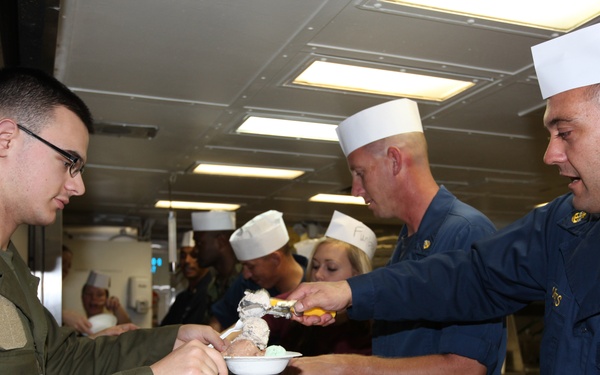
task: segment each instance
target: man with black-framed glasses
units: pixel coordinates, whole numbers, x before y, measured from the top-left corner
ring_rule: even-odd
[[[78,337],[76,331],[67,327],[59,327],[49,311],[44,308],[37,297],[38,278],[33,276],[9,239],[20,224],[47,225],[55,222],[57,210],[63,210],[72,197],[82,195],[85,191],[82,175],[92,126],[92,117],[86,105],[69,89],[52,77],[36,70],[21,68],[8,68],[0,70],[0,203],[0,364],[1,372],[25,374],[114,373],[120,371],[139,374],[199,373],[226,374],[227,369],[221,354],[217,350],[207,347],[209,343],[223,352],[225,344],[209,326],[187,325],[135,330],[119,336],[104,336],[93,339]]]
[[[68,168],[70,176],[74,178],[80,173],[83,173],[84,167],[84,163],[83,159],[79,156],[68,152],[62,149],[47,141],[33,132],[21,125],[17,124],[18,128],[23,131],[42,142],[54,150],[66,159],[68,159],[64,166]]]

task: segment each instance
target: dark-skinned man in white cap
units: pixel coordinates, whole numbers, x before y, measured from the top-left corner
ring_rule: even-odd
[[[179,251],[179,269],[186,283],[185,289],[178,293],[175,300],[162,320],[160,325],[163,326],[174,324],[208,324],[209,320],[208,316],[209,306],[208,288],[212,280],[212,275],[209,268],[201,267],[197,260],[195,244],[193,237],[194,231],[188,231],[184,233]]]
[[[215,211],[195,212],[191,214],[195,245],[194,253],[199,266],[204,267],[210,267],[213,276],[207,291],[208,295],[208,320],[210,323],[212,316],[211,307],[214,303],[222,298],[230,287],[234,283],[241,271],[241,265],[237,259],[230,241],[230,237],[236,229],[236,213],[229,211]]]

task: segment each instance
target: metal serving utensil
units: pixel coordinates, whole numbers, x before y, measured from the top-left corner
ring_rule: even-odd
[[[295,300],[283,300],[275,298],[270,298],[271,308],[265,312],[276,317],[282,317],[287,319],[291,318],[292,314],[296,315],[319,316],[323,315],[327,313],[335,317],[337,312],[333,311],[327,311],[318,307],[307,310],[300,314],[297,314],[294,310],[294,306],[297,301]]]

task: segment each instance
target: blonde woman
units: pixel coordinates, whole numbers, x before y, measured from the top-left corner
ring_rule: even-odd
[[[376,246],[376,237],[372,230],[359,221],[339,212],[335,211],[324,238],[316,243],[312,252],[307,269],[306,279],[312,281],[341,281],[350,277],[370,272],[372,268],[371,262]],[[265,317],[270,327],[270,343],[280,345],[290,351],[296,351],[301,353],[305,356],[312,356],[335,353],[371,354],[371,321],[353,321],[348,319],[344,313],[337,315],[335,324],[325,327],[307,327],[291,321],[269,317]],[[285,294],[277,297],[285,298]]]
[[[355,246],[343,241],[332,238],[326,238],[317,243],[311,256],[307,270],[306,279],[312,281],[337,281],[344,280],[350,277],[370,272],[372,269],[371,259],[367,253]]]

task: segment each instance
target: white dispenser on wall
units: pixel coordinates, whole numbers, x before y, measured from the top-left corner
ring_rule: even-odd
[[[138,313],[144,314],[148,312],[150,308],[151,301],[152,295],[152,288],[151,283],[149,279],[145,277],[129,277],[129,294],[128,298],[129,302],[129,307],[133,309]]]

